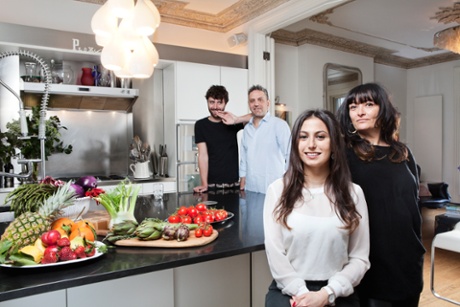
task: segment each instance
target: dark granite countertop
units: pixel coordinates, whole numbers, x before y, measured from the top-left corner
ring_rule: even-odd
[[[191,194],[164,194],[164,202],[155,201],[151,195],[139,197],[136,209],[136,216],[138,220],[144,217],[158,217],[163,219],[182,205],[188,206],[204,200],[218,201],[217,208],[223,208],[235,214],[233,218],[222,224],[214,225],[219,232],[218,238],[210,244],[198,247],[174,249],[158,248],[144,248],[118,247],[110,249],[108,253],[98,258],[79,263],[51,267],[35,268],[0,268],[0,302],[16,298],[114,279],[129,276],[178,267],[231,256],[248,253],[264,249],[263,221],[262,216],[264,194],[248,192],[242,194],[237,191],[225,194],[219,192],[213,193],[207,193],[203,199]]]

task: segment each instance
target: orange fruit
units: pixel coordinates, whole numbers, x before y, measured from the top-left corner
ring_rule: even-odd
[[[61,217],[54,221],[51,225],[51,229],[59,231],[61,233],[61,237],[63,235],[68,236],[74,224],[74,221],[70,219],[65,217]]]
[[[79,228],[83,228],[88,227],[94,230],[95,228],[94,224],[86,220],[80,220],[75,222],[74,222],[71,228],[71,232]]]
[[[89,227],[80,227],[75,229],[70,233],[69,240],[71,241],[76,237],[82,237],[88,241],[94,241],[96,237],[95,238],[95,234],[94,230]]]

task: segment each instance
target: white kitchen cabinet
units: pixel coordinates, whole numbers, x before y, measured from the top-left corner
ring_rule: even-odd
[[[59,291],[48,292],[41,294],[33,295],[21,298],[0,302],[0,307],[25,307],[36,306],[59,307],[66,307],[66,290],[57,290]],[[88,305],[88,298],[86,298],[86,303],[79,306],[84,306]]]
[[[227,110],[238,115],[246,114],[248,109],[247,105],[248,75],[247,69],[228,67],[224,67],[202,64],[183,62],[176,62],[176,121],[195,121],[209,115],[205,95],[210,86],[215,85],[224,85],[229,93],[229,102]]]
[[[208,306],[231,307],[247,307],[251,306],[250,301],[251,294],[250,281],[250,253],[241,255],[214,260],[176,268],[174,270],[174,282],[175,292],[174,297],[175,303],[175,307],[197,307]]]
[[[87,306],[89,301],[91,306],[109,306],[113,307],[138,306],[151,306],[174,307],[174,292],[173,269],[160,271],[116,279],[67,289],[67,307],[74,307]],[[49,306],[39,304],[37,306]]]
[[[237,115],[243,115],[249,113],[248,104],[248,95],[247,93],[249,88],[248,83],[248,70],[239,68],[227,67],[220,67],[221,73],[220,78],[220,84],[225,86],[229,94],[229,101],[226,107],[226,111],[229,111]]]
[[[209,114],[205,97],[206,92],[211,85],[220,85],[220,67],[209,65],[184,62],[177,62],[176,71],[176,112],[178,120],[196,120],[205,117]]]

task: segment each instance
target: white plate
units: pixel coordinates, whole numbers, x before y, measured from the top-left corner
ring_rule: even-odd
[[[95,241],[96,247],[96,253],[91,257],[81,258],[73,260],[63,261],[48,264],[26,265],[21,266],[6,264],[0,264],[0,267],[12,268],[25,269],[37,268],[50,267],[66,265],[82,262],[94,259],[99,257],[103,255],[103,253],[99,252],[97,248],[105,244],[99,241]]]

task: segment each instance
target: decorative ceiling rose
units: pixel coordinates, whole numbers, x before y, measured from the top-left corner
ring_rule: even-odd
[[[436,47],[454,52],[460,54],[460,26],[454,26],[456,27],[448,28],[438,32],[434,35],[433,42]],[[460,23],[460,2],[455,2],[453,7],[440,7],[438,12],[430,19],[437,19],[439,23],[449,24],[450,23]]]
[[[438,23],[442,23],[446,24],[455,22],[460,24],[460,2],[455,2],[453,6],[454,7],[439,7],[439,10],[440,11],[436,12],[435,16],[430,18],[431,19],[437,19]]]

